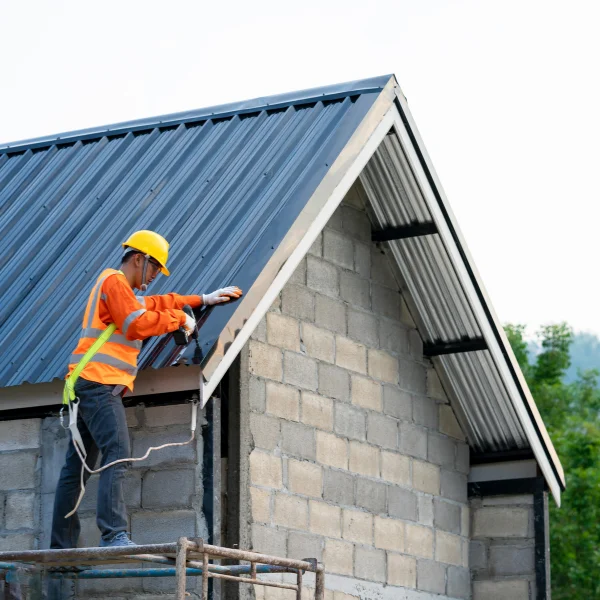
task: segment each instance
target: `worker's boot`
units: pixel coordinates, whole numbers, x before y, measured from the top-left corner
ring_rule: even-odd
[[[114,547],[133,546],[137,545],[130,540],[128,534],[123,531],[118,533],[109,541],[101,539],[100,543],[100,547]]]

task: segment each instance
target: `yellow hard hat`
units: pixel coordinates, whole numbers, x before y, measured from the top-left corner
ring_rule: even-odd
[[[168,258],[169,244],[165,238],[154,232],[147,230],[142,230],[132,233],[127,240],[122,245],[126,248],[131,248],[139,251],[152,257],[161,265],[161,272],[168,277],[170,273],[166,266]]]

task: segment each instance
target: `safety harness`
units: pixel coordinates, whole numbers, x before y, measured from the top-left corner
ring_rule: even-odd
[[[171,447],[188,445],[194,440],[196,427],[198,404],[203,402],[203,388],[204,380],[201,372],[200,377],[199,398],[193,398],[191,416],[191,438],[185,442],[169,443],[154,447],[150,447],[143,457],[120,459],[107,464],[95,470],[90,468],[86,463],[87,453],[77,425],[78,416],[79,400],[75,393],[75,385],[79,376],[85,367],[116,330],[116,324],[111,323],[102,333],[84,355],[70,375],[66,378],[63,393],[63,406],[60,411],[60,422],[63,428],[70,430],[74,447],[77,452],[82,463],[81,478],[81,491],[75,506],[64,518],[68,518],[75,514],[83,498],[85,491],[85,484],[84,475],[86,470],[90,475],[99,473],[120,463],[129,462],[139,462],[147,459],[152,451]],[[68,427],[64,428],[64,418],[63,413],[66,405],[68,411],[69,421]]]

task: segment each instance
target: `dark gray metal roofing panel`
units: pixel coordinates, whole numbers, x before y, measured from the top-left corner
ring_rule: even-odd
[[[201,293],[231,283],[248,290],[378,96],[389,77],[334,88],[331,93],[319,90],[294,95],[287,106],[281,97],[245,108],[214,110],[215,118],[206,118],[206,111],[194,111],[187,122],[183,116],[162,127],[120,127],[118,136],[98,134],[72,135],[69,143],[48,140],[5,150],[0,156],[0,340],[4,355],[0,365],[0,387],[42,382],[64,377],[68,356],[75,345],[89,288],[103,267],[119,265],[122,241],[136,229],[153,229],[165,236],[171,243],[170,278],[158,277],[149,293]],[[147,342],[139,362],[145,367],[161,367],[172,363],[177,351],[169,335]],[[201,330],[204,360],[235,308],[234,304],[215,309]]]

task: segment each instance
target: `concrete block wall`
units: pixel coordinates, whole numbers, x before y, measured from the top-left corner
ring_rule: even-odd
[[[0,422],[0,550],[48,548],[55,491],[68,443],[67,433],[56,418]],[[202,425],[204,417],[200,414],[196,439],[193,444],[153,452],[148,460],[131,466],[128,472],[125,493],[132,537],[138,544],[174,541],[180,536],[208,538],[207,527],[202,511],[203,492]],[[142,456],[149,447],[173,441],[186,441],[190,435],[191,408],[189,404],[157,407],[146,407],[141,404],[127,409],[133,456]],[[78,583],[76,598],[102,598],[153,599],[156,594],[174,592],[174,579],[121,579],[117,580],[91,580]],[[99,476],[93,474],[86,487],[86,493],[79,511],[82,528],[79,547],[96,546],[100,538],[95,516]],[[189,588],[193,591],[198,582],[192,579]]]
[[[330,598],[362,597],[443,598],[470,598],[470,576],[468,568],[469,509],[467,499],[468,448],[431,363],[423,357],[422,342],[397,285],[387,256],[370,240],[371,226],[358,188],[353,187],[261,323],[242,353],[242,389],[248,389],[248,541],[259,551],[298,558],[315,557],[325,562]],[[268,598],[289,598],[292,593],[270,588],[255,592]]]
[[[473,600],[503,600],[509,598],[513,600],[534,600],[536,596],[535,575],[535,551],[533,494],[471,498],[471,514],[472,540],[470,546],[470,565],[473,581]]]

